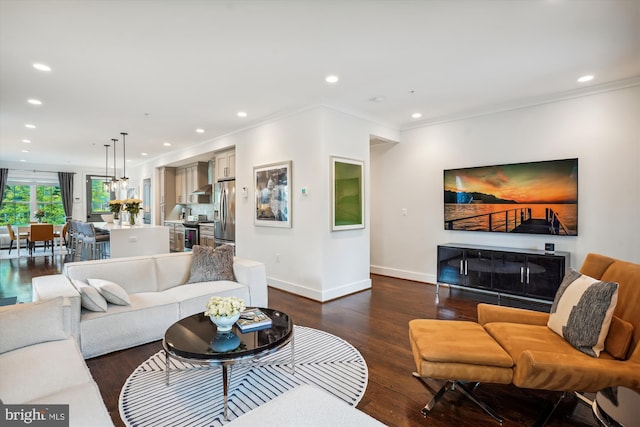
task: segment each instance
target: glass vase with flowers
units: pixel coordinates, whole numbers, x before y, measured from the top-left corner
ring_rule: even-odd
[[[131,226],[135,225],[135,221],[138,214],[140,212],[142,201],[141,199],[133,198],[129,198],[122,201],[126,209],[129,214],[129,222]]]
[[[121,200],[115,199],[109,201],[109,206],[110,210],[113,214],[114,221],[119,220],[120,213],[122,209],[123,201]]]

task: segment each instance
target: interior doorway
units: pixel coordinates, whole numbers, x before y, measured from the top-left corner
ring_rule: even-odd
[[[143,180],[143,189],[142,196],[144,211],[144,215],[143,219],[145,224],[151,224],[151,182],[151,178],[147,178]]]

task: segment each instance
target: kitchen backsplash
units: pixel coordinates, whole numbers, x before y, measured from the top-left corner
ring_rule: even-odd
[[[214,209],[212,204],[188,204],[181,207],[185,209],[185,214],[194,216],[199,215],[206,215],[209,220],[213,220],[213,213]]]

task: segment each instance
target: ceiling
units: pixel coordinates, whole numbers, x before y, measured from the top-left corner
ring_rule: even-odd
[[[221,1],[209,0],[72,0],[0,0],[0,160],[10,162],[104,167],[106,144],[126,130],[127,159],[134,164],[218,137],[312,105],[328,105],[399,130],[439,121],[513,107],[622,82],[638,82],[640,75],[640,1],[636,0],[458,0],[342,0]],[[33,69],[34,62],[50,65],[50,73]],[[577,83],[578,76],[594,74],[592,82]],[[336,84],[324,82],[329,73],[340,77]],[[42,106],[27,103],[31,97],[42,101]],[[247,112],[247,117],[237,117],[239,111]],[[118,162],[123,150],[118,142]],[[36,125],[36,129],[24,128],[27,123]],[[410,117],[418,111],[422,118]]]

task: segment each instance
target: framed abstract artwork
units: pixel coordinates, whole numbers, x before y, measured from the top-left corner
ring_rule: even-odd
[[[254,221],[255,225],[260,226],[291,228],[291,196],[292,174],[292,161],[284,161],[286,162],[276,163],[254,167],[255,201],[255,208]]]
[[[331,216],[331,230],[335,231],[365,228],[364,179],[364,161],[333,156],[331,158],[331,182],[332,186],[331,197],[332,203]]]

